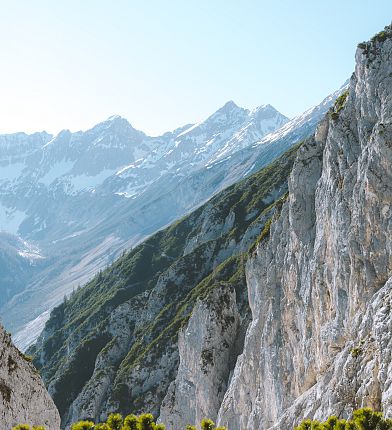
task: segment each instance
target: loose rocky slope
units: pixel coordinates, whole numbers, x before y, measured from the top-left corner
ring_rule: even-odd
[[[32,364],[12,345],[10,336],[0,324],[0,428],[6,430],[20,423],[28,423],[32,425],[44,425],[47,430],[58,430],[60,427],[60,418],[57,410],[52,400],[46,390],[36,370]]]

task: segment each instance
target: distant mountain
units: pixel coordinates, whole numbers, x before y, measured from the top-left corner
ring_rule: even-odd
[[[233,102],[229,102],[200,124],[190,124],[158,137],[150,137],[135,129],[123,118],[114,116],[85,132],[70,133],[67,129],[54,136],[44,132],[31,135],[21,133],[0,136],[0,230],[20,237],[22,241],[35,247],[41,257],[38,271],[29,266],[26,270],[15,270],[15,281],[8,277],[0,279],[0,289],[7,292],[7,299],[0,309],[5,325],[14,332],[30,322],[26,332],[15,338],[21,347],[33,340],[41,328],[48,310],[61,301],[66,293],[87,281],[101,268],[108,264],[126,248],[131,246],[184,213],[184,207],[158,208],[149,201],[158,189],[158,195],[164,194],[167,178],[178,184],[187,176],[217,159],[245,147],[286,123],[288,119],[269,105],[250,110],[239,107]],[[2,264],[15,264],[11,257],[9,263]]]
[[[51,308],[61,302],[65,295],[86,282],[96,273],[118,257],[124,249],[130,248],[152,233],[192,210],[220,190],[266,165],[292,145],[312,132],[319,119],[332,103],[332,97],[295,120],[290,121],[268,104],[253,110],[243,109],[230,101],[204,121],[193,125],[188,125],[158,137],[150,137],[135,129],[123,118],[114,116],[85,132],[63,131],[54,137],[45,133],[29,136],[22,134],[0,137],[6,149],[0,154],[0,229],[18,235],[26,242],[32,244],[43,258],[40,262],[38,271],[32,270],[23,289],[6,286],[14,293],[0,309],[5,326],[14,333],[15,342],[23,348],[32,342],[40,332]],[[273,133],[282,130],[279,136]]]

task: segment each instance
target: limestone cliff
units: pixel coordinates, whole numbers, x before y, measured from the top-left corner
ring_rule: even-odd
[[[46,390],[39,375],[34,367],[14,346],[11,341],[10,335],[0,325],[0,428],[6,430],[20,423],[27,423],[31,425],[43,425],[48,430],[59,430],[60,426],[60,418],[57,410],[52,400]]]
[[[260,244],[253,258],[248,261],[246,270],[252,321],[247,333],[244,350],[237,363],[231,383],[219,410],[219,422],[233,429],[289,429],[304,417],[326,418],[331,413],[345,418],[355,407],[368,406],[383,410],[390,417],[392,413],[391,327],[390,315],[392,262],[392,177],[391,172],[392,150],[392,31],[390,27],[365,44],[360,44],[356,54],[356,68],[350,82],[349,90],[339,98],[327,118],[320,124],[313,140],[302,147],[289,180],[289,198],[284,205],[279,220],[271,226],[270,239]]]
[[[63,418],[63,426],[82,418],[104,419],[111,411],[129,412],[152,411],[173,430],[195,422],[207,415],[233,430],[290,429],[304,417],[325,419],[330,413],[346,418],[355,407],[370,406],[392,416],[391,314],[392,238],[392,29],[388,27],[367,43],[360,44],[356,54],[356,69],[346,91],[341,94],[316,131],[299,149],[292,169],[296,147],[266,169],[219,194],[196,211],[152,237],[125,255],[54,311],[33,353]],[[246,259],[246,283],[243,263]]]
[[[199,361],[199,349],[210,337],[201,337],[213,325],[215,345],[223,345],[232,328],[222,335],[217,319],[203,323],[200,319],[200,307],[196,307],[185,333],[193,333],[193,322],[199,320],[198,336],[180,337],[180,365],[176,380],[161,409],[161,420],[168,419],[169,429],[175,428],[206,412],[232,430],[290,429],[305,417],[323,419],[332,414],[346,418],[355,408],[369,406],[392,416],[392,343],[391,339],[392,255],[392,29],[388,27],[369,42],[360,44],[356,54],[356,68],[347,91],[340,96],[324,120],[320,123],[314,136],[301,146],[289,180],[289,195],[279,215],[246,264],[246,276],[252,319],[246,334],[243,352],[239,357],[225,394],[209,389],[201,390],[197,387],[204,379],[200,368],[194,365]],[[228,369],[226,351],[222,351],[222,360],[215,360],[208,372],[217,387],[222,387],[218,376]],[[170,421],[169,413],[178,411],[180,418]],[[190,392],[193,397],[191,405],[185,399]],[[217,408],[214,402],[222,397],[222,402]]]

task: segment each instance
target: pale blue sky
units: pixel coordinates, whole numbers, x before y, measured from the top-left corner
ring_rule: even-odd
[[[295,1],[259,0],[0,0],[0,133],[45,130],[55,133],[64,128],[73,130],[86,129],[113,114],[123,115],[137,128],[154,135],[202,119],[231,99],[241,106],[252,108],[258,105],[269,103],[288,116],[294,116],[319,101],[342,84],[353,72],[355,48],[358,42],[368,39],[392,20],[392,2],[368,0],[301,0]]]

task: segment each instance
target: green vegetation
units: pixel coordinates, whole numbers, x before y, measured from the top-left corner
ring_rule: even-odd
[[[34,357],[30,355],[27,355],[22,353],[22,357],[23,357],[25,361],[32,362]]]
[[[371,38],[369,42],[362,42],[357,45],[359,48],[363,50],[363,54],[367,56],[369,60],[366,66],[367,68],[372,62],[368,54],[376,54],[380,50],[378,45],[388,39],[392,38],[392,30],[391,26],[386,26],[383,30],[376,34]]]
[[[353,412],[352,418],[348,420],[340,419],[335,416],[331,416],[324,422],[320,422],[316,420],[305,420],[297,427],[293,430],[392,430],[392,419],[384,419],[382,412],[376,412],[369,408],[362,408]]]
[[[349,92],[350,91],[346,90],[337,98],[331,111],[330,110],[330,115],[333,120],[337,120],[339,117],[339,113],[343,108],[347,99]]]
[[[357,347],[356,347],[351,350],[351,355],[355,358],[356,358],[360,355],[362,351],[361,348]]]
[[[165,430],[165,425],[160,423],[156,424],[152,414],[142,414],[138,416],[132,415],[128,415],[124,420],[120,414],[111,414],[105,423],[95,424],[91,421],[81,421],[72,425],[70,430]],[[214,422],[209,419],[203,419],[200,425],[202,430],[228,430],[224,427],[216,427]],[[196,430],[196,426],[192,425],[187,425],[185,430]],[[12,430],[30,430],[30,427],[17,427]]]
[[[26,424],[20,424],[12,428],[12,430],[44,430],[46,429],[42,426],[34,426],[30,427],[30,425]]]
[[[392,419],[386,419],[381,412],[374,411],[370,408],[362,408],[354,411],[350,419],[341,419],[335,416],[331,416],[324,422],[309,419],[302,421],[300,425],[294,428],[294,430],[392,430]],[[71,426],[71,430],[165,430],[165,425],[160,423],[156,423],[152,414],[130,415],[123,418],[119,413],[109,415],[105,423],[96,424],[92,421],[82,421],[75,423]],[[200,424],[201,430],[227,430],[227,428],[222,426],[216,427],[215,423],[210,419],[204,418]],[[31,427],[25,423],[12,428],[12,430],[45,430],[43,426]],[[197,426],[188,424],[184,430],[196,430]]]
[[[158,405],[166,393],[167,386],[159,382],[144,388],[142,392],[138,389],[131,389],[137,382],[129,380],[140,365],[152,373],[161,356],[170,355],[173,369],[177,366],[178,356],[174,354],[179,331],[187,323],[197,300],[206,298],[215,288],[234,288],[241,314],[244,318],[249,315],[244,268],[251,247],[268,238],[271,223],[287,196],[287,180],[300,144],[292,148],[264,169],[221,192],[195,211],[152,236],[136,247],[123,255],[107,269],[101,272],[83,288],[79,289],[53,311],[46,327],[47,338],[28,352],[35,357],[34,363],[39,370],[47,385],[54,381],[53,398],[62,417],[66,416],[69,406],[92,376],[97,356],[110,355],[111,348],[119,346],[119,340],[108,329],[113,312],[121,305],[128,304],[134,309],[145,308],[149,294],[158,294],[161,307],[153,317],[142,327],[133,327],[134,322],[129,322],[132,332],[132,342],[120,346],[125,350],[116,362],[112,361],[107,367],[114,379],[110,393],[112,400],[119,403],[118,412],[125,413],[131,405],[133,411],[139,413],[152,405],[144,403],[146,396],[155,399]],[[277,201],[273,201],[272,195],[277,196]]]
[[[387,30],[388,30],[388,27],[386,27],[385,30],[381,31],[375,35],[371,38],[371,42],[384,42],[387,38],[391,38],[392,36]]]

